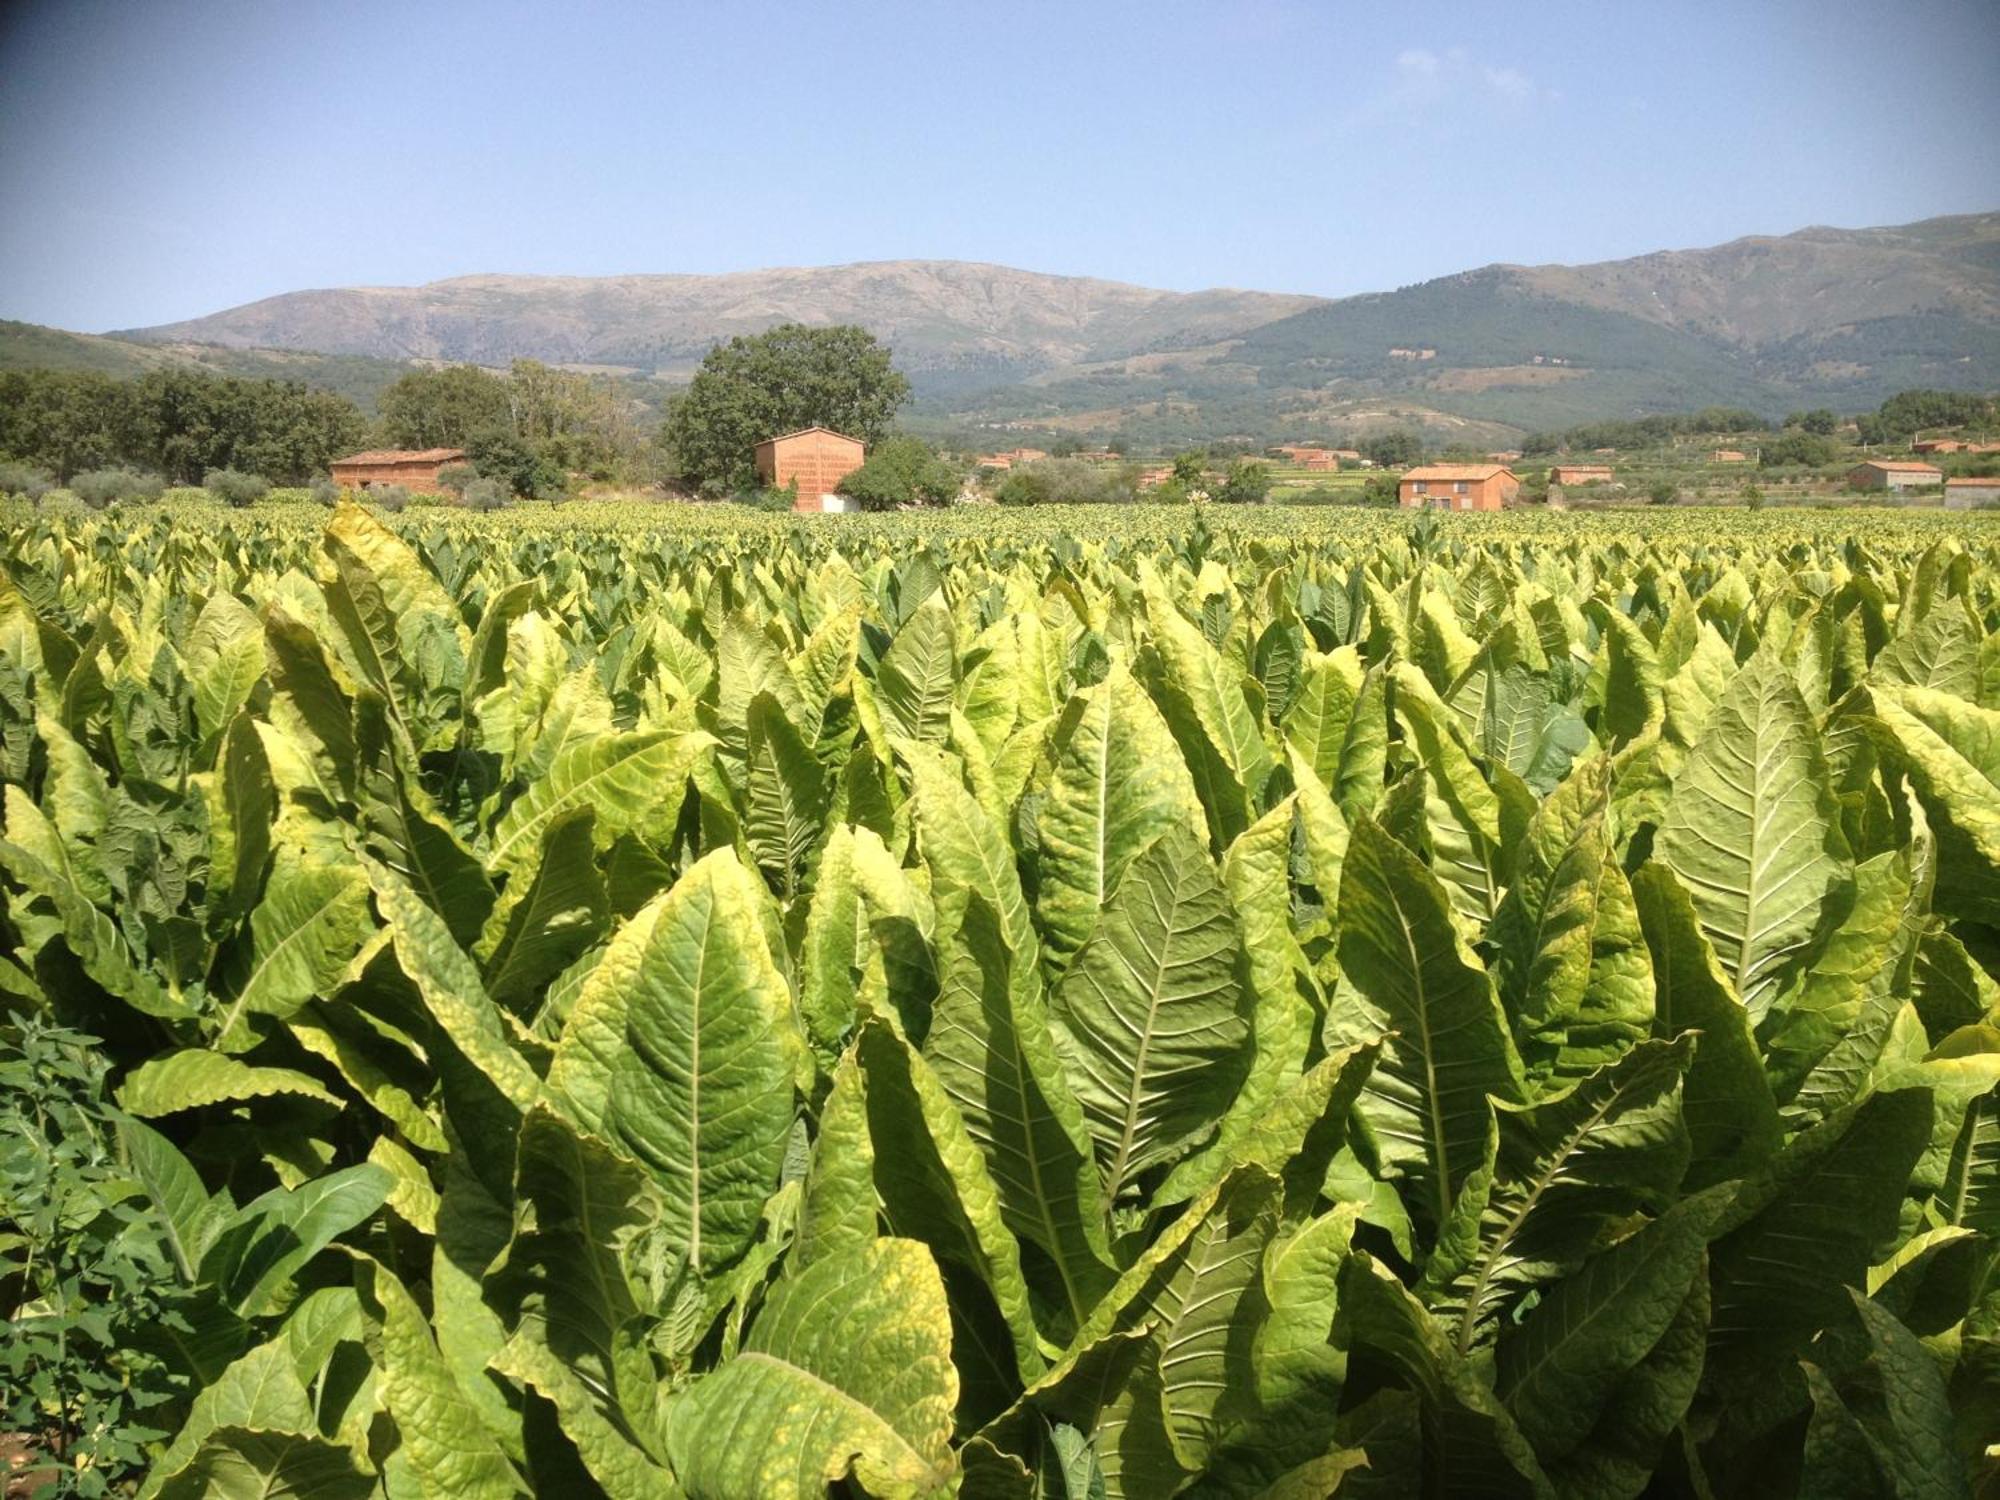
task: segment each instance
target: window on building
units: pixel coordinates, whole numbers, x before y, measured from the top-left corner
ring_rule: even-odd
[[[1427,482],[1419,480],[1413,482],[1413,493],[1420,495],[1424,495],[1428,493]]]
[[[1469,483],[1462,481],[1454,483],[1454,493],[1460,495],[1465,495],[1469,493]]]

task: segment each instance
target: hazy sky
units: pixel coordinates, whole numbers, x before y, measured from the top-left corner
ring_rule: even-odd
[[[1335,294],[1388,288],[1492,261],[1588,261],[1824,223],[1855,227],[2000,207],[2000,4],[1993,0],[1594,0],[1590,3],[1094,3],[504,3],[332,0],[0,0],[0,315],[95,331],[172,320],[307,286],[411,283],[471,272],[697,272],[908,257],[958,257],[1184,289],[1221,285]]]

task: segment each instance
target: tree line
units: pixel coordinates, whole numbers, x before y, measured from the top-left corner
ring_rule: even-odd
[[[1856,441],[1865,444],[1906,443],[1930,429],[1992,426],[2000,422],[2000,401],[1991,395],[1917,388],[1890,396],[1875,411],[1842,415],[1827,407],[1792,412],[1778,425],[1747,409],[1710,406],[1691,412],[1587,423],[1563,430],[1529,433],[1520,444],[1523,455],[1532,456],[1605,448],[1625,450],[1657,446],[1685,436],[1765,434],[1777,429],[1776,441],[1789,454],[1806,455],[1832,451],[1830,443],[1808,441],[1829,439],[1851,423]]]
[[[326,473],[332,461],[365,448],[463,448],[478,475],[500,482],[515,495],[553,498],[577,475],[599,480],[646,478],[655,450],[629,399],[604,380],[522,359],[503,373],[467,366],[411,371],[382,391],[372,420],[347,396],[291,381],[236,377],[189,369],[160,370],[129,380],[94,372],[39,370],[0,372],[0,456],[40,469],[62,485],[88,473],[121,467],[181,485],[201,484],[212,474],[244,474],[282,485],[302,485]]]

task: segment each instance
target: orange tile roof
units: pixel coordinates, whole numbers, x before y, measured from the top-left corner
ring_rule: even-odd
[[[443,462],[465,458],[464,450],[452,448],[434,448],[421,450],[369,450],[333,460],[332,464],[342,465],[359,463],[382,464],[428,462]]]
[[[1939,474],[1941,471],[1932,465],[1909,461],[1877,460],[1864,460],[1860,467],[1872,467],[1888,472]]]
[[[2000,476],[1984,477],[1971,476],[1967,477],[1953,477],[1945,480],[1946,487],[1967,487],[2000,488]]]
[[[1403,480],[1439,481],[1483,480],[1502,473],[1511,473],[1505,465],[1441,464],[1410,469],[1401,476]]]

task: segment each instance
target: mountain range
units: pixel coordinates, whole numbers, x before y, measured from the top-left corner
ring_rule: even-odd
[[[1727,403],[1774,415],[1807,405],[1859,411],[1906,387],[2000,388],[2000,212],[1857,230],[1820,228],[1588,265],[1493,265],[1387,292],[1341,298],[1223,289],[1183,293],[957,261],[899,261],[707,275],[465,276],[414,287],[361,287],[292,292],[186,321],[95,336],[0,324],[0,366],[39,362],[134,370],[167,360],[244,373],[284,373],[362,394],[414,361],[501,365],[518,356],[626,376],[654,399],[690,373],[713,342],[784,321],[862,324],[888,343],[916,389],[915,419],[936,428],[1061,432],[1147,441],[1352,435],[1395,424],[1496,443],[1527,429]]]

